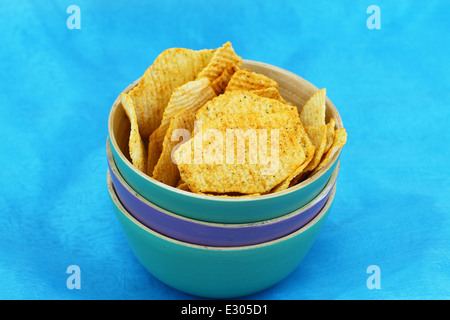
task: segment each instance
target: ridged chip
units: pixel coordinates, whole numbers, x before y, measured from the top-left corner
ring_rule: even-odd
[[[298,111],[296,107],[292,105],[283,103],[274,99],[263,97],[249,91],[235,90],[237,91],[229,91],[222,94],[209,101],[198,110],[196,117],[197,121],[201,121],[206,122],[217,118],[224,114],[246,114],[250,113],[269,114],[280,112],[291,112],[294,117],[298,117]]]
[[[338,150],[346,144],[347,140],[347,133],[345,128],[343,128],[335,130],[334,140],[332,145],[326,154],[324,154],[319,164],[315,169],[312,174],[314,174],[325,166],[333,157]]]
[[[183,182],[184,183],[179,184],[176,188],[184,191],[191,192],[191,191],[188,186],[187,183]]]
[[[156,165],[158,161],[162,151],[162,144],[157,144],[155,135],[151,135],[149,138],[147,152],[147,164],[146,173],[147,175],[152,176],[154,168]]]
[[[194,50],[179,48],[173,48],[163,51],[146,70],[137,86],[120,96],[121,103],[130,121],[130,131],[128,147],[131,161],[136,168],[164,184],[186,191],[204,195],[226,198],[251,197],[281,191],[293,186],[322,169],[347,142],[347,133],[345,129],[336,129],[336,120],[332,117],[326,124],[326,89],[321,89],[314,93],[299,112],[297,107],[283,98],[278,90],[279,84],[270,77],[242,67],[242,58],[234,51],[231,42],[227,42],[217,49]],[[148,142],[147,150],[143,144]]]
[[[260,194],[268,192],[286,178],[303,163],[305,156],[301,142],[300,120],[289,111],[282,112],[273,113],[224,114],[217,118],[204,123],[200,132],[196,133],[194,137],[175,151],[174,155],[179,168],[181,177],[193,192],[226,194],[230,193],[251,194]],[[233,128],[232,134],[236,134],[236,139],[229,140],[228,135]],[[200,157],[196,156],[199,149]],[[208,135],[212,131],[214,135]],[[230,140],[232,144],[228,144]]]
[[[274,80],[262,74],[257,73],[245,68],[235,72],[228,84],[225,91],[239,90],[257,90],[269,88],[271,87],[278,88],[278,83]]]
[[[146,153],[143,141],[140,135],[139,130],[137,118],[134,104],[130,97],[123,93],[120,96],[121,102],[124,109],[130,122],[129,147],[129,152],[132,163],[137,169],[144,173],[146,172]]]
[[[151,135],[158,147],[154,150],[162,150],[163,141],[172,119],[175,115],[184,110],[189,110],[195,113],[208,101],[215,97],[216,95],[211,85],[210,81],[206,77],[198,80],[190,81],[183,85],[177,88],[173,91],[167,106],[165,109],[162,120],[160,125]],[[157,153],[155,157],[159,156]]]
[[[332,117],[327,125],[327,139],[326,146],[324,152],[325,153],[329,150],[333,143],[335,134],[335,126],[336,120],[333,118]]]
[[[143,139],[147,139],[152,132],[158,128],[161,122],[164,111],[171,96],[173,90],[189,81],[194,80],[197,76],[209,63],[214,56],[215,50],[208,49],[195,51],[194,50],[179,48],[171,48],[164,51],[156,58],[154,62],[145,72],[137,86],[130,90],[127,94],[134,104],[136,108],[137,119],[140,133]]]
[[[153,178],[170,186],[175,187],[180,179],[179,169],[172,159],[172,153],[176,147],[180,145],[179,138],[183,139],[182,143],[186,142],[185,138],[182,131],[176,133],[175,130],[187,130],[190,139],[190,133],[194,127],[195,114],[192,110],[186,109],[175,115],[170,122],[169,127],[164,138],[161,155],[153,171]]]
[[[300,118],[304,126],[315,127],[319,127],[325,124],[326,99],[326,88],[318,90],[305,104],[300,113]]]
[[[197,75],[197,79],[204,78],[208,78],[212,82],[220,76],[226,70],[233,67],[241,68],[242,64],[242,58],[236,54],[232,46],[231,42],[226,42],[222,47],[215,49],[214,54],[209,62],[205,68]]]
[[[318,127],[310,126],[305,126],[305,129],[311,141],[315,148],[314,157],[308,165],[304,170],[307,171],[311,171],[315,169],[318,164],[319,164],[325,149],[327,140],[327,125],[323,125]]]
[[[230,80],[234,74],[238,69],[237,65],[234,65],[224,70],[221,75],[216,78],[216,79],[212,81],[211,85],[216,95],[223,94]]]
[[[306,131],[301,123],[300,123],[299,127],[301,134],[300,140],[305,154],[305,159],[302,164],[283,181],[278,185],[274,188],[273,188],[271,192],[278,192],[286,189],[296,184],[303,178],[303,174],[305,169],[313,159],[315,152],[315,147],[312,143]]]

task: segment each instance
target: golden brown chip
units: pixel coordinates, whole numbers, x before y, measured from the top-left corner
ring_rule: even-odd
[[[148,143],[147,156],[147,169],[146,171],[147,175],[152,176],[154,168],[156,165],[158,161],[162,151],[162,145],[159,145],[156,141],[156,139],[154,135],[150,135]]]
[[[212,82],[220,76],[226,70],[233,67],[241,68],[242,64],[242,58],[236,54],[230,42],[227,42],[221,47],[215,50],[214,54],[210,61],[204,69],[197,75],[197,79],[204,78],[208,78]]]
[[[184,110],[174,116],[170,122],[170,125],[165,135],[161,155],[153,171],[153,178],[170,186],[175,187],[180,179],[179,169],[172,159],[172,153],[175,147],[180,146],[179,138],[183,138],[182,144],[187,141],[185,139],[190,138],[190,132],[193,130],[195,117],[195,113],[190,110]],[[181,131],[174,132],[179,129]]]
[[[272,193],[282,191],[290,187],[292,185],[297,183],[293,181],[295,181],[300,177],[301,177],[304,172],[305,167],[309,164],[310,160],[305,160],[303,164],[299,167],[292,173],[287,178],[274,188],[271,191]]]
[[[304,170],[306,171],[310,171],[314,170],[319,163],[326,147],[326,143],[327,125],[323,125],[318,127],[306,126],[304,127],[311,141],[315,148],[314,156],[312,160]]]
[[[252,197],[258,196],[262,195],[260,193],[250,194],[241,194],[237,193],[231,194],[233,193],[227,194],[208,193],[197,193],[199,194],[209,196],[219,197],[224,198],[233,198]]]
[[[238,70],[238,67],[234,65],[224,70],[221,75],[214,80],[212,81],[211,85],[213,89],[217,96],[218,95],[224,93],[225,89],[234,73]]]
[[[301,134],[300,140],[305,154],[305,159],[302,164],[283,181],[278,185],[274,188],[273,188],[271,192],[278,192],[286,189],[293,185],[297,184],[302,178],[305,169],[313,159],[315,152],[315,147],[310,140],[308,134],[304,128],[300,123],[299,127]]]
[[[206,77],[195,81],[190,81],[183,85],[177,88],[173,91],[169,102],[164,112],[160,126],[152,134],[158,146],[158,148],[162,150],[162,145],[163,141],[172,119],[175,115],[184,110],[189,110],[194,113],[208,101],[216,96],[210,82]]]
[[[345,128],[336,129],[333,143],[331,147],[328,151],[323,157],[318,165],[313,172],[313,174],[315,173],[324,167],[333,157],[338,150],[346,144],[347,140],[347,133]]]
[[[217,118],[224,114],[247,114],[251,113],[264,114],[271,114],[279,112],[291,112],[294,117],[298,117],[298,111],[295,106],[283,103],[274,99],[262,97],[249,91],[235,90],[237,91],[229,91],[222,94],[209,101],[198,110],[196,117],[197,121],[201,121],[206,122]]]
[[[299,129],[301,133],[300,138],[301,143],[306,156],[305,162],[311,162],[313,157],[315,153],[316,148],[309,137],[307,132],[301,123],[300,124]]]
[[[300,113],[300,117],[301,121],[304,126],[315,127],[319,127],[325,124],[326,99],[326,88],[319,90],[308,100],[303,108]]]
[[[175,188],[186,191],[191,192],[191,191],[188,186],[187,183],[184,182],[180,184]]]
[[[189,186],[192,191],[198,193],[224,193],[259,194],[268,192],[275,186],[285,179],[297,168],[303,163],[305,156],[301,142],[300,119],[289,111],[273,113],[225,114],[203,124],[201,130],[190,140],[179,148],[174,154],[182,178]]]
[[[288,103],[280,94],[277,88],[273,87],[269,87],[269,88],[254,90],[251,91],[252,93],[260,96],[263,97],[274,99],[284,103]]]
[[[164,51],[156,58],[154,62],[145,72],[137,86],[128,92],[127,94],[133,102],[136,108],[137,119],[140,133],[143,139],[147,139],[152,132],[158,128],[161,122],[164,111],[171,96],[173,90],[187,82],[194,80],[199,73],[209,64],[216,50],[207,49],[196,51],[188,49],[178,48],[172,48]]]
[[[131,161],[137,169],[168,185],[187,191],[210,196],[229,198],[256,196],[287,189],[315,173],[325,166],[347,141],[347,134],[344,128],[335,130],[336,120],[332,117],[329,122],[325,123],[326,103],[326,88],[319,90],[306,102],[300,113],[295,106],[283,99],[278,90],[279,85],[273,78],[242,68],[242,59],[234,50],[231,43],[227,42],[217,49],[194,50],[179,48],[173,48],[163,51],[145,72],[137,86],[127,93],[122,93],[120,99],[131,125],[128,148]],[[144,141],[148,143],[148,150],[144,146]]]
[[[336,122],[334,118],[331,118],[328,124],[327,125],[327,139],[326,146],[324,152],[325,153],[329,150],[333,143],[335,134],[335,124]]]
[[[130,123],[129,148],[129,152],[132,163],[138,170],[145,173],[146,167],[146,154],[144,144],[140,135],[139,130],[137,118],[134,105],[132,100],[126,94],[122,93],[120,96],[122,105],[129,119]]]
[[[236,71],[229,82],[225,90],[227,91],[238,90],[257,90],[264,89],[272,87],[274,88],[278,88],[278,83],[274,80],[262,74],[257,73],[245,68],[240,70]]]

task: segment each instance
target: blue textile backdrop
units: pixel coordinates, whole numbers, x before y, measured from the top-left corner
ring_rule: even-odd
[[[449,143],[450,97],[450,1],[348,1],[267,1],[145,1],[68,0],[52,1],[0,0],[0,23],[0,151],[0,299],[197,299],[162,284],[142,267],[131,252],[112,209],[106,187],[106,156],[107,118],[111,105],[122,90],[141,75],[161,51],[171,47],[198,49],[218,47],[229,40],[242,58],[269,63],[292,71],[319,87],[326,87],[328,95],[339,110],[348,133],[348,142],[343,151],[334,207],[317,240],[301,265],[286,279],[273,287],[242,299],[450,299]],[[69,265],[80,266],[81,289],[69,289],[66,283]],[[80,29],[70,29],[67,25],[69,5],[80,7]],[[372,4],[380,8],[380,29],[367,28],[372,16],[366,10]],[[370,289],[367,283],[372,265],[379,267],[381,288]]]

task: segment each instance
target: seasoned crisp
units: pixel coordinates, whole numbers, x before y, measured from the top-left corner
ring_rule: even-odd
[[[129,152],[132,163],[137,169],[144,173],[146,172],[146,153],[143,141],[140,135],[139,130],[137,118],[134,104],[130,97],[123,93],[120,96],[122,105],[127,115],[130,122],[129,148]]]
[[[303,163],[305,156],[301,141],[300,121],[298,117],[293,117],[290,111],[285,112],[257,114],[253,113],[243,114],[225,114],[213,120],[203,123],[201,131],[194,136],[191,140],[181,146],[174,154],[182,178],[193,192],[202,193],[236,193],[247,194],[266,193],[286,178]]]

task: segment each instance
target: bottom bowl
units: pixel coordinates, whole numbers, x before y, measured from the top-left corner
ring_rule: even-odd
[[[284,279],[299,265],[310,249],[317,237],[330,211],[334,198],[336,185],[334,186],[325,205],[317,216],[307,224],[293,233],[278,239],[254,245],[233,247],[216,247],[196,245],[169,238],[145,226],[133,217],[121,204],[116,194],[111,178],[108,172],[108,188],[114,210],[120,224],[131,248],[136,257],[149,272],[158,279],[169,286],[186,293],[200,297],[226,299],[239,297],[255,293],[272,286]]]

